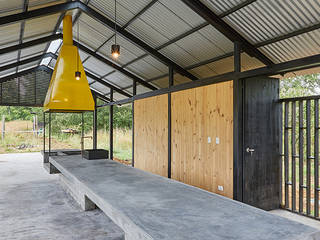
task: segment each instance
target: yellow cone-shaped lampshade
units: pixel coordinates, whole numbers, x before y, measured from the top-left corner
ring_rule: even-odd
[[[72,20],[71,16],[65,16],[63,23],[63,43],[53,72],[44,104],[44,111],[57,112],[74,112],[93,111],[95,106],[91,91],[87,80],[77,47],[72,45]],[[81,76],[78,81],[75,77],[75,72],[81,72]]]

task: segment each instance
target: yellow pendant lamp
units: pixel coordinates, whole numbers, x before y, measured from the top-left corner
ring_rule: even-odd
[[[73,45],[72,28],[72,16],[66,15],[63,20],[63,43],[55,66],[44,103],[44,111],[51,112],[76,112],[93,111],[95,106],[91,91],[87,80],[77,47]]]

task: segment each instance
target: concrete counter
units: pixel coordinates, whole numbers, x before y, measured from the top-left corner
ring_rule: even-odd
[[[315,229],[247,205],[179,182],[155,175],[109,160],[101,160],[89,161],[78,156],[50,156],[50,161],[61,173],[74,193],[80,193],[86,201],[93,202],[103,211],[119,226],[126,232],[126,239],[166,239],[170,240],[187,239],[212,239],[219,240],[226,239],[249,240],[278,240],[282,239],[289,240],[313,240],[320,239],[320,233]]]

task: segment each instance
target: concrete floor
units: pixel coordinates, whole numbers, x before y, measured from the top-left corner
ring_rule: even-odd
[[[306,225],[320,230],[320,221],[294,213],[291,212],[286,210],[280,209],[276,210],[269,211],[272,213],[276,215],[284,217],[294,221],[299,222]]]
[[[59,183],[58,176],[49,175],[42,167],[42,156],[38,153],[27,153],[25,154],[4,154],[0,155],[0,239],[7,240],[15,239],[32,240],[42,239],[67,240],[73,239],[80,240],[84,239],[99,240],[101,239],[116,240],[124,239],[124,232],[116,225],[102,212],[98,210],[87,212],[82,211],[78,205],[63,189]]]

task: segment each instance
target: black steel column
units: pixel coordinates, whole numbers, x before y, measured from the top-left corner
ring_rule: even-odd
[[[135,135],[134,128],[134,99],[132,102],[132,167],[134,167],[134,133]],[[133,84],[133,96],[137,95],[136,94],[136,82],[134,79]]]
[[[172,142],[171,141],[171,129],[172,131],[171,122],[171,112],[172,114],[171,107],[171,93],[168,93],[168,178],[171,178],[171,146]],[[169,88],[174,85],[174,70],[172,65],[170,65],[169,68]]]
[[[299,212],[301,213],[303,212],[304,204],[303,200],[304,190],[304,172],[303,174],[304,168],[304,127],[303,118],[304,120],[303,113],[303,100],[299,101]]]
[[[109,114],[109,157],[112,161],[113,157],[113,105],[110,105]],[[113,100],[113,91],[114,90],[110,89],[110,102],[114,101]]]
[[[45,116],[45,112],[43,112],[43,154],[44,164],[46,161],[46,157],[45,150],[46,150],[45,143],[46,145],[45,136],[45,129],[46,125]]]
[[[48,156],[50,156],[51,150],[51,112],[49,112],[49,149]]]
[[[239,201],[243,201],[243,139],[243,98],[244,94],[243,81],[242,79],[235,78],[233,81],[233,119],[234,117],[233,132],[234,137],[233,144],[233,148],[234,176],[233,181],[234,189],[233,198]],[[234,69],[235,73],[241,73],[241,44],[238,42],[234,42]]]
[[[316,218],[319,217],[319,169],[319,101],[317,98],[314,102],[314,130],[315,134],[314,139],[314,204],[314,215]]]
[[[293,212],[297,211],[296,210],[296,157],[297,159],[296,152],[296,103],[294,100],[292,103],[292,110],[291,133],[291,143],[292,161],[291,172],[292,180],[291,179],[292,186],[291,184],[292,197],[291,202],[292,200],[291,206]]]
[[[94,102],[95,106],[93,114],[93,149],[97,149],[97,98],[95,94],[93,97],[94,98]]]

